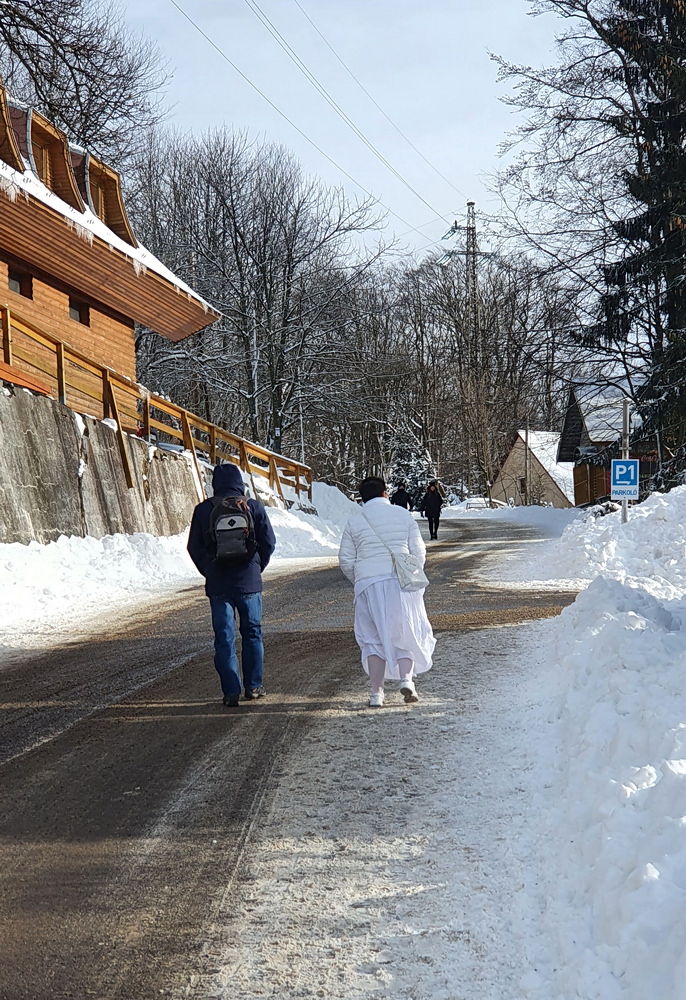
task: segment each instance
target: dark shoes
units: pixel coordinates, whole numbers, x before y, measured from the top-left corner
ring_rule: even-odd
[[[245,690],[244,699],[249,701],[252,700],[256,700],[265,696],[266,692],[263,686]],[[224,706],[233,708],[239,706],[239,695],[224,697],[223,700]]]

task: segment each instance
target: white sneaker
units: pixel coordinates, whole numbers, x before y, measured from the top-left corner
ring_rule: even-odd
[[[369,703],[369,707],[379,708],[384,706],[384,692],[379,692],[370,694]]]
[[[400,682],[400,691],[403,696],[406,703],[418,702],[419,699],[413,679],[406,679]]]

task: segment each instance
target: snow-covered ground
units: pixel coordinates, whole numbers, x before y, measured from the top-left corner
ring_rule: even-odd
[[[323,996],[343,1000],[384,997],[394,1000],[514,1000],[526,995],[520,986],[527,967],[522,951],[528,938],[540,937],[540,911],[536,881],[539,834],[530,817],[541,771],[530,768],[530,726],[544,716],[531,702],[539,694],[539,663],[524,655],[532,634],[526,629],[509,628],[440,636],[434,669],[421,677],[421,703],[407,707],[391,684],[384,710],[367,709],[361,670],[342,678],[338,693],[323,700],[314,679],[310,696],[298,694],[298,710],[308,712],[309,723],[300,740],[279,761],[279,776],[268,807],[253,828],[238,884],[231,887],[211,926],[203,930],[208,967],[216,971],[196,982],[194,992],[208,1000],[278,997],[287,1000]],[[526,665],[512,688],[513,654]]]
[[[44,545],[37,543],[0,545],[0,591],[3,595],[3,612],[0,624],[0,647],[32,648],[63,640],[66,629],[85,628],[89,621],[96,622],[102,614],[137,605],[142,601],[185,585],[201,584],[202,580],[186,552],[187,532],[169,538],[140,533],[133,535],[116,534],[99,539],[61,536],[57,541]],[[318,483],[313,486],[313,500],[322,516],[267,507],[277,538],[277,551],[268,572],[293,569],[293,561],[337,556],[342,529],[354,504],[335,488]]]
[[[685,488],[633,508],[628,526],[614,515],[598,520],[548,515],[550,539],[513,558],[511,574],[524,587],[527,571],[589,585],[558,619],[440,638],[434,671],[422,679],[420,704],[408,709],[393,695],[381,716],[364,709],[363,695],[344,690],[312,724],[301,752],[285,767],[266,822],[254,833],[247,890],[230,897],[229,934],[220,917],[206,946],[221,970],[203,985],[205,996],[231,1000],[244,996],[345,996],[347,1000],[383,994],[396,1000],[684,1000],[686,963],[686,656]]]
[[[539,690],[530,689],[530,767],[536,790],[519,847],[536,863],[536,874],[526,887],[541,915],[538,934],[528,936],[525,950],[527,971],[521,983],[521,996],[537,1000],[648,1000],[683,1000],[686,965],[686,575],[686,486],[665,496],[655,495],[631,510],[629,524],[622,524],[619,512],[599,519],[575,519],[557,538],[536,547],[501,574],[523,585],[542,580],[558,587],[572,581],[586,588],[558,619],[536,626],[531,646],[538,661]],[[538,827],[538,847],[532,835]]]
[[[441,521],[460,520],[467,518],[492,519],[518,524],[535,526],[550,536],[559,536],[569,524],[583,516],[582,512],[575,508],[556,508],[533,505],[495,508],[468,509],[469,501],[464,501],[456,506],[444,507],[441,512]]]
[[[524,507],[504,511],[480,513],[476,516],[492,516],[539,525],[558,537],[554,541],[531,547],[526,556],[502,568],[500,578],[510,586],[519,582],[523,585],[575,589],[581,589],[598,576],[610,577],[647,590],[658,597],[678,597],[686,591],[686,487],[679,487],[667,495],[655,494],[639,505],[631,508],[628,524],[622,525],[620,511],[597,518],[587,511]]]
[[[424,1000],[683,1000],[686,949],[686,492],[686,486],[632,508],[627,526],[616,513],[596,520],[577,512],[535,508],[455,514],[535,525],[550,537],[492,562],[501,587],[580,587],[580,596],[556,620],[439,638],[436,668],[422,681],[420,705],[407,708],[393,695],[380,715],[365,710],[362,676],[315,716],[308,737],[306,770],[297,754],[284,769],[267,823],[255,831],[248,887],[227,919],[233,929],[229,945],[220,919],[208,947],[219,970],[204,991],[208,997],[317,995]],[[107,605],[139,601],[142,593],[199,581],[186,559],[183,539],[124,538],[63,540],[50,546],[4,546],[0,552],[4,641],[31,643],[21,634]],[[353,506],[338,494],[316,487],[315,502],[322,517],[272,510],[282,556],[334,557],[342,525]]]

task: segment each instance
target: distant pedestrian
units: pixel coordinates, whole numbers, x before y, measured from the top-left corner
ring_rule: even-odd
[[[382,707],[384,703],[384,679],[400,680],[400,690],[407,704],[418,700],[414,676],[430,669],[435,641],[424,605],[423,590],[405,591],[401,589],[391,553],[396,555],[411,554],[423,565],[426,552],[417,524],[409,511],[389,502],[383,478],[366,478],[360,485],[359,491],[363,504],[362,509],[352,514],[344,531],[339,552],[339,562],[343,572],[354,585],[355,619],[355,636],[361,651],[362,665],[370,680],[371,692],[369,702],[371,707]]]
[[[262,596],[262,572],[268,564],[277,542],[263,503],[257,500],[246,499],[241,471],[235,464],[227,463],[215,467],[212,480],[214,496],[195,507],[190,528],[187,552],[206,581],[205,593],[209,596],[215,640],[214,666],[219,674],[225,706],[238,707],[242,685],[245,700],[252,700],[263,696],[263,646],[261,630]],[[242,684],[235,644],[235,616],[238,612],[242,642]]]
[[[391,504],[402,507],[407,510],[411,511],[413,506],[410,495],[407,492],[405,488],[405,483],[400,483],[397,490],[392,495],[390,499]]]
[[[440,512],[444,502],[435,480],[429,485],[420,505],[420,512],[426,516],[428,523],[431,540],[437,540],[437,533],[439,525]]]

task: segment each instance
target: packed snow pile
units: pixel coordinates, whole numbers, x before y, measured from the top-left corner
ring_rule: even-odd
[[[0,545],[0,588],[4,596],[2,621],[0,625],[0,645],[13,646],[31,644],[33,638],[43,633],[53,633],[55,625],[72,623],[112,609],[134,604],[145,598],[186,585],[200,584],[201,580],[186,551],[187,533],[171,537],[159,537],[141,533],[132,535],[117,534],[99,539],[62,536],[56,541],[44,546],[34,541],[27,545],[16,543]],[[320,504],[326,518],[298,511],[267,507],[277,540],[277,546],[273,561],[336,555],[347,516],[356,506],[334,487],[314,484],[313,501]]]
[[[686,485],[665,494],[654,494],[642,503],[631,508],[628,524],[622,524],[620,511],[597,518],[586,512],[584,516],[577,515],[566,528],[559,539],[534,548],[528,560],[522,559],[503,570],[502,578],[561,584],[562,580],[580,587],[599,576],[606,576],[634,586],[639,586],[658,597],[675,598],[686,594]]]
[[[312,488],[313,494],[312,501],[320,518],[325,521],[332,523],[342,528],[353,513],[359,509],[355,503],[346,497],[344,493],[336,487],[319,482],[314,482]]]
[[[533,806],[544,856],[529,891],[539,896],[545,932],[529,943],[528,972],[521,981],[525,996],[533,1000],[578,996],[608,1000],[682,1000],[686,945],[686,635],[686,487],[655,496],[631,510],[629,523],[622,525],[620,513],[573,522],[559,539],[543,544],[527,571],[537,577],[545,566],[550,577],[592,580],[573,605],[551,624],[539,650],[544,669],[541,681],[555,688],[539,702],[542,713],[532,726],[540,735],[532,744],[532,767],[540,773],[538,801]]]
[[[655,597],[633,576],[640,531],[631,545],[614,545],[613,566],[618,576],[622,550],[630,560],[625,575],[632,585],[599,576],[552,625],[552,642],[546,657],[558,682],[558,696],[537,746],[541,771],[541,801],[535,807],[544,825],[542,840],[547,850],[541,902],[548,939],[531,945],[530,964],[537,972],[525,978],[527,996],[535,1000],[577,996],[609,1000],[682,1000],[686,935],[686,672],[686,602]],[[683,535],[664,535],[654,547],[655,569],[663,573],[661,545],[682,545]],[[636,521],[642,526],[645,552],[650,514]],[[649,582],[650,562],[643,563],[644,582]]]
[[[61,536],[57,541],[44,545],[32,541],[28,544],[13,543],[0,545],[0,587],[5,597],[5,611],[0,629],[0,643],[16,642],[16,633],[23,627],[33,632],[54,623],[66,622],[75,615],[90,614],[139,599],[143,595],[196,581],[197,574],[185,550],[185,535],[161,537],[141,533],[132,535],[116,534],[99,539]]]

